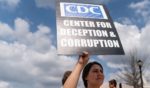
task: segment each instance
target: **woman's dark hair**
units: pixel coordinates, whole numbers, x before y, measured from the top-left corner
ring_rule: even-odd
[[[63,76],[62,80],[62,84],[63,86],[65,82],[70,75],[72,71],[66,71]]]
[[[93,62],[91,62],[87,64],[83,70],[82,75],[82,79],[84,83],[85,88],[87,88],[87,80],[85,78],[87,77],[92,66],[96,64],[97,65],[99,65],[102,69],[103,72],[103,68],[101,64],[95,61]]]

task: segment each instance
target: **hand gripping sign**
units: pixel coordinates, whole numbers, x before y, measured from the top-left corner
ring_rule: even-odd
[[[91,54],[124,54],[124,53],[118,34],[115,27],[105,6],[103,5],[88,4],[82,3],[67,2],[60,0],[62,1],[58,1],[56,6],[57,24],[57,46],[58,54],[69,55],[79,54],[83,51],[86,51],[90,53]]]

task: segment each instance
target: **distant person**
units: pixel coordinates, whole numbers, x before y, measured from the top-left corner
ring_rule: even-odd
[[[66,71],[63,76],[62,80],[62,84],[63,86],[65,82],[71,73],[73,71]]]
[[[63,88],[77,88],[77,86],[82,69],[83,70],[82,74],[82,78],[84,83],[85,88],[100,88],[103,83],[104,79],[104,77],[103,68],[101,64],[97,62],[92,62],[88,63],[89,59],[89,53],[87,52],[83,52],[83,54],[79,56],[79,58],[71,74],[66,81]]]
[[[117,83],[115,79],[113,79],[109,81],[109,88],[117,88]]]
[[[119,88],[122,88],[122,84],[120,82],[119,84]]]

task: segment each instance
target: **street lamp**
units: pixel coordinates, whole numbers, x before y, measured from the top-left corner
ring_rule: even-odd
[[[143,88],[143,82],[142,75],[142,71],[143,61],[139,60],[138,59],[137,63],[139,67],[140,73],[141,84],[141,88]]]

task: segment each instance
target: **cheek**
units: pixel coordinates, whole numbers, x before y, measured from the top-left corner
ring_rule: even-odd
[[[103,80],[105,78],[104,74],[102,74]]]
[[[97,76],[97,74],[91,73],[90,72],[87,78],[90,79],[95,79]]]

